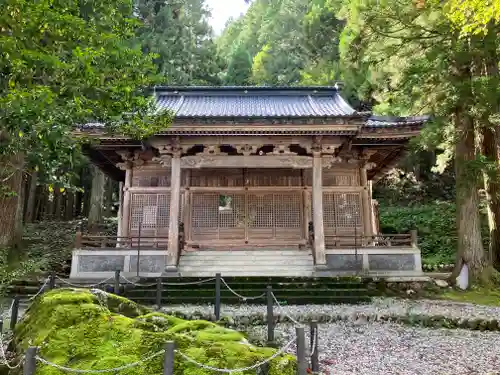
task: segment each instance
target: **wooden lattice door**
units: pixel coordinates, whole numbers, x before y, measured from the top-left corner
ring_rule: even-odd
[[[169,230],[170,200],[170,193],[161,194],[151,193],[133,193],[131,199],[131,213],[130,228],[129,233],[131,237],[139,237],[139,226],[141,237],[150,237],[140,241],[145,245],[152,243],[167,243],[167,238]],[[161,239],[154,240],[152,237],[161,237]]]
[[[243,191],[226,193],[206,192],[194,192],[191,201],[191,227],[190,240],[195,243],[226,243],[235,244],[240,243],[259,244],[282,243],[291,243],[304,239],[303,228],[303,195],[299,192],[262,192]]]

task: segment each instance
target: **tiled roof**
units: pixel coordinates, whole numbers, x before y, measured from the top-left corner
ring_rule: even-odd
[[[372,115],[367,121],[365,125],[367,127],[389,127],[400,126],[419,125],[424,123],[430,120],[430,116],[418,116],[406,117],[384,116],[378,116]]]
[[[184,88],[161,90],[157,91],[158,107],[172,110],[177,118],[246,118],[265,117],[269,118],[284,117],[333,117],[352,116],[358,113],[343,99],[336,88],[327,87],[307,88],[264,88],[260,87],[220,88],[190,88]]]

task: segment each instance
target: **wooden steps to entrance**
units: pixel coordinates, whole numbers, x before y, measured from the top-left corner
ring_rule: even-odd
[[[221,273],[225,277],[312,277],[314,270],[313,257],[310,251],[306,250],[302,251],[294,249],[276,250],[270,249],[248,250],[239,250],[227,251],[208,250],[183,253],[180,259],[178,271],[180,276],[185,277],[211,277],[217,273]]]

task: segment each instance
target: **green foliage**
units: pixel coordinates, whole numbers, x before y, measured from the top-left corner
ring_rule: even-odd
[[[90,122],[99,122],[110,126],[115,131],[117,123],[124,132],[141,138],[150,134],[144,121],[139,121],[150,109],[144,88],[157,82],[156,69],[152,61],[154,55],[146,54],[132,44],[138,22],[134,15],[132,0],[78,1],[55,2],[50,0],[33,1],[21,0],[7,0],[0,3],[0,71],[2,75],[0,82],[0,127],[2,131],[0,150],[0,160],[7,160],[9,156],[24,152],[28,161],[27,168],[54,171],[60,174],[70,171],[78,157],[79,147],[72,141],[71,132],[74,126]],[[157,121],[164,127],[168,124],[169,118],[159,115]]]
[[[59,365],[86,370],[95,370],[118,367],[138,361],[154,353],[163,351],[165,342],[169,340],[175,340],[177,349],[199,362],[211,366],[230,369],[250,366],[271,356],[276,349],[256,347],[242,341],[246,337],[240,333],[206,321],[187,321],[160,313],[154,313],[124,298],[98,291],[76,290],[68,290],[53,291],[43,295],[32,305],[22,322],[16,327],[15,336],[16,352],[22,354],[29,345],[40,346],[40,356]],[[271,361],[270,375],[290,375],[296,372],[296,361],[291,355],[282,355]],[[162,374],[163,362],[163,354],[139,366],[121,371],[124,374]],[[200,368],[176,355],[174,375],[211,375],[212,371]],[[37,369],[37,374],[46,375],[60,374],[61,372],[49,366],[40,365]],[[240,373],[243,374],[255,374],[255,370]]]
[[[407,206],[403,207],[399,206],[380,206],[380,231],[383,233],[407,233],[411,230],[417,230],[418,234],[418,244],[425,262],[432,264],[448,264],[454,262],[457,243],[456,216],[456,208],[454,204],[447,202],[440,202],[436,202],[423,205]]]
[[[487,33],[489,25],[500,22],[500,2],[497,0],[447,0],[447,16],[460,28],[463,34],[470,34]]]
[[[226,77],[224,81],[226,85],[241,86],[250,84],[252,73],[252,61],[250,55],[246,49],[242,46],[238,46],[230,57],[229,64]]]
[[[205,5],[203,0],[187,0],[183,1],[171,0],[160,2],[156,0],[137,0],[136,7],[139,17],[144,22],[137,32],[137,41],[141,46],[143,51],[150,52],[156,54],[154,62],[158,67],[162,79],[161,84],[180,85],[205,84],[216,85],[220,84],[220,72],[222,68],[222,63],[218,58],[215,44],[212,38],[213,32],[208,22],[210,14]]]

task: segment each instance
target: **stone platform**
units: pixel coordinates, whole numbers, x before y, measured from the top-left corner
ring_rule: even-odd
[[[187,277],[210,277],[219,272],[226,276],[303,277],[325,277],[359,275],[370,277],[416,277],[423,276],[420,252],[419,248],[399,247],[370,247],[372,248],[348,249],[337,248],[326,250],[327,265],[323,266],[315,266],[311,252],[306,250],[244,250],[222,251],[199,251],[183,253],[180,259],[178,271],[174,276]],[[120,270],[126,276],[136,276],[138,265],[140,277],[165,277],[166,255],[165,250],[142,250],[113,248],[115,249],[77,249],[73,251],[71,274],[71,279],[102,279],[113,276],[116,270]]]

